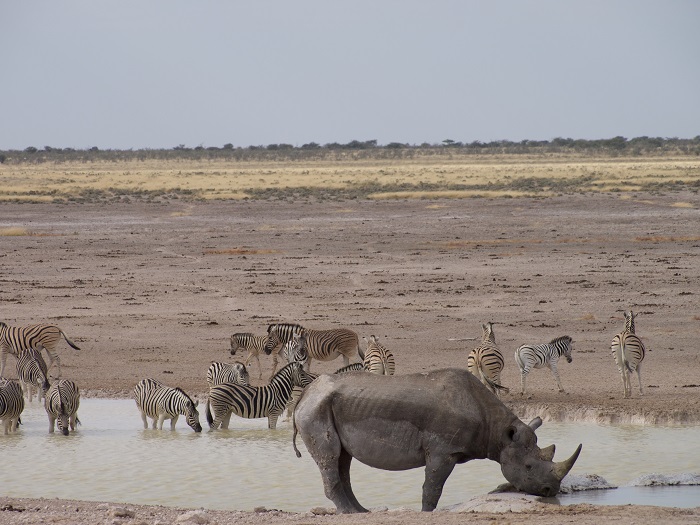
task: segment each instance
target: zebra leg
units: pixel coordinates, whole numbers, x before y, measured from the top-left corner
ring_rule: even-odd
[[[54,433],[55,424],[56,418],[54,415],[49,415],[49,433]]]
[[[262,370],[260,361],[259,356],[258,354],[255,354],[255,358],[258,366],[259,371],[259,375],[258,379],[261,380],[262,378]]]
[[[276,427],[277,421],[281,412],[276,411],[274,412],[270,412],[268,415],[268,428],[272,430],[276,429]]]
[[[73,431],[75,431],[76,427],[77,413],[71,415],[69,419],[70,430]]]
[[[166,415],[163,413],[159,414],[158,413],[157,424],[157,428],[158,430],[162,430],[163,425],[165,418],[166,420]]]
[[[171,431],[174,431],[176,427],[176,425],[177,421],[179,417],[178,413],[171,418],[171,422],[170,427],[171,427]]]
[[[560,378],[556,364],[556,362],[552,361],[550,361],[549,366],[552,373],[557,383],[559,390],[559,392],[564,393],[565,391],[561,383]]]
[[[144,429],[148,429],[149,427],[148,425],[146,413],[143,411],[141,411],[141,416],[144,428]]]
[[[224,415],[222,419],[221,420],[221,428],[224,429],[228,429],[230,424],[231,416],[232,418],[233,411],[229,409]],[[214,426],[214,428],[218,428],[215,421]]]
[[[7,351],[3,346],[0,352],[0,377],[4,377],[4,372],[6,364],[7,355]]]
[[[521,371],[521,395],[525,395],[526,391],[526,378],[527,374],[525,371]]]
[[[641,376],[641,363],[638,363],[636,370],[638,376],[638,380],[639,386],[640,396],[643,395],[642,385]],[[630,388],[631,390],[631,385]]]

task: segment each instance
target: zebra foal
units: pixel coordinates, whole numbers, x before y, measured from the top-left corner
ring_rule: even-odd
[[[292,362],[284,367],[274,375],[269,384],[261,387],[249,386],[227,383],[215,386],[210,391],[206,406],[206,413],[207,421],[211,430],[215,430],[219,428],[227,429],[232,414],[245,418],[268,418],[268,429],[275,429],[277,421],[292,396],[292,390],[294,386],[305,387],[313,381],[314,377],[304,371],[300,363]]]
[[[515,352],[515,360],[520,370],[521,378],[521,395],[524,395],[526,391],[526,377],[533,368],[541,368],[545,366],[549,367],[558,385],[559,392],[565,392],[561,383],[557,367],[557,363],[560,357],[564,356],[569,364],[572,362],[572,338],[567,335],[553,339],[548,343],[536,345],[522,345]]]
[[[202,428],[199,419],[199,414],[196,407],[198,403],[193,401],[180,387],[171,388],[154,379],[149,378],[139,381],[134,390],[134,397],[137,407],[141,413],[144,429],[148,429],[147,417],[152,418],[152,428],[162,430],[165,419],[171,419],[171,430],[175,430],[176,423],[180,415],[184,415],[187,423],[195,432],[201,432]]]
[[[303,332],[306,336],[306,342],[309,358],[325,361],[331,361],[339,356],[343,356],[344,366],[348,365],[352,356],[361,354],[358,335],[352,330],[341,328],[325,330],[318,330],[308,329],[298,324],[290,323],[276,323],[268,326],[266,343],[263,349],[268,356],[276,349],[283,346],[293,338],[293,334]],[[273,373],[276,369],[277,361],[276,356],[273,360]],[[307,370],[311,369],[309,364]]]
[[[251,333],[235,333],[230,338],[230,354],[235,356],[238,350],[248,351],[248,355],[244,362],[245,366],[247,367],[252,357],[255,357],[259,370],[259,375],[258,379],[262,379],[262,370],[259,357],[259,353],[264,350],[265,344],[267,340],[267,336],[257,336]],[[275,363],[275,370],[276,368],[276,361]]]
[[[370,338],[365,338],[367,342],[367,347],[364,354],[360,354],[363,360],[363,369],[369,372],[381,375],[394,375],[395,369],[395,362],[393,354],[381,344],[375,335],[370,335]]]
[[[207,382],[210,389],[219,384],[230,382],[245,385],[249,385],[249,374],[245,364],[237,360],[233,364],[213,361],[207,371]]]
[[[39,350],[32,348],[23,349],[19,354],[16,366],[18,378],[27,397],[30,404],[33,399],[33,389],[37,388],[37,401],[41,401],[43,396],[45,399],[46,393],[50,386],[48,378],[47,366]]]
[[[504,359],[502,354],[496,343],[495,334],[493,330],[493,323],[489,322],[482,325],[482,339],[481,344],[472,350],[468,356],[467,361],[467,368],[473,374],[495,395],[500,395],[501,391],[507,392],[510,390],[500,384],[500,378],[504,365]]]
[[[16,431],[20,421],[20,417],[25,405],[21,386],[16,381],[0,378],[0,421],[2,421],[5,435]]]
[[[636,335],[634,320],[636,316],[631,310],[624,313],[625,319],[625,327],[623,331],[615,335],[611,344],[611,350],[612,354],[622,378],[624,394],[624,398],[631,398],[631,374],[636,371],[638,378],[640,395],[643,395],[641,376],[641,364],[644,359],[646,350],[644,345],[640,337]]]
[[[78,346],[70,340],[60,328],[53,324],[37,324],[15,327],[8,326],[5,322],[0,322],[0,377],[4,376],[7,354],[18,356],[22,350],[30,348],[44,349],[47,353],[49,360],[49,369],[56,363],[58,372],[57,377],[61,376],[60,359],[55,350],[56,345],[62,336],[69,345],[76,350],[81,350]]]
[[[49,433],[53,433],[55,425],[63,435],[69,435],[69,429],[74,432],[77,424],[81,424],[77,414],[80,402],[80,392],[78,387],[73,381],[60,379],[51,386],[46,395],[45,407],[49,420]]]

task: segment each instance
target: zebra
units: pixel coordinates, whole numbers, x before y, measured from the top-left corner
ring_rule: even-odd
[[[45,397],[46,393],[50,386],[48,379],[47,366],[41,354],[41,351],[34,348],[23,349],[19,354],[16,366],[17,368],[17,374],[23,390],[27,396],[29,402],[31,403],[33,399],[33,390],[35,386],[37,390],[37,401],[41,401],[42,397]]]
[[[371,335],[367,340],[367,349],[361,357],[363,358],[363,367],[366,371],[381,375],[394,375],[395,369],[395,363],[393,354],[379,343],[378,339],[375,335]]]
[[[268,429],[275,429],[277,421],[291,397],[293,386],[305,387],[313,381],[314,377],[304,371],[300,363],[293,362],[283,367],[274,375],[269,384],[260,387],[239,385],[230,383],[215,386],[210,391],[206,406],[206,413],[207,421],[211,430],[215,430],[219,428],[227,429],[229,424],[232,413],[244,418],[268,418]]]
[[[68,345],[77,350],[81,350],[75,343],[71,341],[59,327],[53,324],[38,324],[15,327],[11,327],[0,321],[0,378],[4,375],[5,366],[8,353],[18,356],[21,351],[28,348],[43,348],[47,353],[49,360],[49,370],[55,363],[57,368],[57,377],[61,376],[60,359],[54,348],[62,335]]]
[[[258,379],[262,379],[262,370],[259,357],[259,352],[264,351],[264,347],[267,340],[267,336],[257,336],[251,333],[236,333],[230,336],[230,354],[235,355],[238,350],[248,350],[248,355],[244,363],[247,367],[252,357],[256,358],[259,370],[259,375]],[[275,362],[275,370],[276,368],[276,360]]]
[[[222,383],[231,382],[245,385],[249,385],[249,374],[244,363],[237,361],[231,364],[221,362],[213,361],[208,369],[206,378],[210,389],[214,386]]]
[[[305,332],[307,340],[306,341],[309,357],[322,361],[330,361],[342,355],[345,367],[350,363],[350,357],[356,353],[360,354],[359,339],[356,333],[352,330],[341,328],[325,330],[315,330],[305,328],[298,324],[288,323],[277,323],[268,325],[267,334],[267,340],[263,351],[269,356],[278,346],[282,346],[292,339],[294,332]],[[273,363],[273,373],[276,369],[277,363],[276,358]],[[307,371],[311,369],[309,364]]]
[[[549,367],[557,383],[560,392],[565,392],[560,380],[559,374],[557,368],[557,363],[560,357],[564,356],[569,364],[572,362],[571,352],[572,350],[572,338],[567,335],[553,339],[548,343],[536,345],[522,345],[515,352],[515,360],[520,370],[521,378],[521,395],[524,395],[526,390],[526,377],[533,368],[541,368],[545,366]]]
[[[641,376],[641,364],[645,356],[645,347],[640,337],[636,335],[634,320],[636,316],[631,310],[624,313],[625,319],[625,328],[622,332],[615,335],[611,344],[611,352],[622,378],[625,399],[631,397],[631,380],[630,375],[636,370],[638,378],[640,395],[643,395]]]
[[[306,348],[306,335],[304,331],[294,333],[292,339],[284,345],[280,353],[287,363],[297,362],[301,364],[302,368],[308,372],[309,360],[308,352]],[[304,389],[298,386],[293,386],[292,395],[287,405],[287,414],[286,421],[290,417]]]
[[[49,433],[53,433],[55,425],[63,435],[69,435],[69,430],[74,432],[77,424],[81,424],[77,414],[80,402],[80,392],[78,386],[72,381],[64,379],[60,379],[51,386],[46,395],[45,407],[49,420]]]
[[[500,384],[500,376],[504,366],[504,359],[502,354],[495,341],[495,334],[493,330],[493,323],[489,322],[482,325],[482,340],[481,344],[472,350],[468,356],[467,363],[468,370],[478,378],[493,394],[500,395],[500,391],[508,392],[510,390]]]
[[[21,422],[20,417],[25,405],[21,385],[16,381],[0,378],[0,419],[3,423],[4,433],[6,435],[17,430],[19,423]]]
[[[180,415],[184,415],[187,423],[195,432],[201,432],[202,428],[200,423],[197,408],[198,402],[194,402],[180,387],[169,387],[151,377],[140,381],[134,389],[134,397],[142,418],[144,429],[148,429],[147,416],[152,419],[152,428],[162,430],[165,418],[171,420],[171,430],[175,430],[176,423]]]

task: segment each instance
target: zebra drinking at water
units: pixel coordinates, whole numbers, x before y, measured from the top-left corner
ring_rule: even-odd
[[[395,369],[395,363],[393,354],[380,343],[375,335],[371,335],[367,340],[367,349],[361,356],[363,359],[363,369],[369,372],[381,375],[394,375]]]
[[[56,363],[58,372],[57,377],[61,376],[60,359],[54,348],[62,335],[70,346],[76,350],[81,350],[78,346],[70,340],[58,326],[51,324],[37,324],[25,326],[11,327],[0,321],[0,378],[4,375],[5,366],[8,353],[18,356],[21,351],[28,348],[37,348],[46,350],[49,360],[49,370]]]
[[[267,340],[267,336],[256,336],[251,333],[234,333],[230,339],[230,354],[235,355],[238,350],[248,350],[248,355],[244,362],[247,367],[252,357],[255,357],[259,370],[259,379],[262,379],[262,370],[259,358],[259,352],[264,351],[264,347]],[[275,370],[276,368],[276,360],[275,362]]]
[[[245,385],[249,385],[249,374],[244,363],[237,361],[231,364],[221,362],[213,361],[208,369],[206,378],[210,389],[219,384],[230,382]]]
[[[352,330],[341,328],[325,330],[319,330],[307,329],[298,324],[288,323],[277,323],[269,325],[267,332],[268,334],[264,349],[266,354],[270,355],[276,348],[281,347],[292,339],[294,332],[304,332],[306,336],[306,342],[309,358],[325,361],[331,361],[342,354],[345,366],[349,364],[350,357],[361,353],[357,334]],[[273,361],[273,373],[276,369],[277,362],[276,356]],[[307,370],[311,369],[309,364]]]
[[[292,362],[284,367],[274,375],[269,384],[261,387],[239,385],[230,383],[218,385],[211,389],[206,406],[206,417],[211,430],[215,430],[219,428],[227,429],[232,414],[245,418],[268,418],[268,429],[275,429],[277,421],[291,397],[293,386],[305,387],[313,381],[314,377],[304,371],[300,363]]]
[[[548,343],[536,345],[522,345],[515,352],[515,360],[520,370],[521,378],[521,394],[524,395],[526,390],[526,377],[533,368],[541,368],[545,366],[549,367],[557,383],[560,392],[565,392],[560,380],[559,374],[557,368],[557,363],[560,357],[564,356],[569,364],[572,362],[571,352],[572,350],[572,338],[567,335],[553,339]]]
[[[55,425],[63,435],[69,435],[69,431],[75,431],[76,425],[81,423],[77,415],[80,402],[80,391],[76,384],[71,380],[60,379],[51,386],[46,395],[45,407],[49,420],[49,432],[53,434]]]
[[[193,401],[180,387],[169,387],[154,379],[148,378],[140,381],[134,389],[134,397],[142,418],[144,429],[148,429],[147,416],[152,419],[152,428],[161,430],[165,419],[171,419],[171,430],[175,430],[176,423],[180,415],[184,415],[187,423],[195,432],[201,432],[202,428],[199,419],[199,414],[196,408],[198,403]]]
[[[640,395],[643,395],[641,376],[641,364],[645,356],[645,347],[640,337],[635,334],[635,327],[634,320],[636,316],[631,310],[624,313],[625,319],[625,329],[620,333],[614,336],[611,345],[611,351],[617,365],[619,371],[622,377],[624,393],[625,398],[631,397],[631,374],[636,370],[638,378]]]
[[[31,403],[33,399],[33,389],[37,388],[37,400],[40,401],[45,395],[50,386],[48,379],[47,367],[40,351],[33,348],[28,348],[20,351],[17,362],[17,374],[23,390],[27,396],[29,402]]]
[[[4,434],[16,431],[20,421],[20,416],[24,408],[24,399],[21,387],[17,381],[0,378],[0,419],[3,423],[4,430]]]
[[[467,360],[467,366],[469,371],[473,374],[490,390],[498,396],[501,390],[507,392],[510,390],[500,384],[500,376],[504,366],[504,361],[503,356],[495,341],[495,334],[493,330],[493,323],[489,322],[482,325],[482,340],[481,344],[471,351]]]

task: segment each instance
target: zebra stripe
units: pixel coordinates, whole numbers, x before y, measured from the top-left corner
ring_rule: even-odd
[[[78,346],[70,340],[58,326],[51,324],[37,324],[25,326],[11,327],[0,321],[0,378],[4,375],[5,366],[8,353],[18,356],[22,350],[30,348],[45,349],[49,358],[49,370],[56,363],[58,372],[57,377],[61,376],[60,359],[54,348],[62,335],[70,346],[76,350],[81,350]]]
[[[526,377],[533,368],[541,368],[545,366],[549,367],[557,383],[560,392],[565,392],[561,383],[557,367],[557,363],[560,357],[564,356],[569,364],[572,362],[571,351],[572,338],[567,335],[553,339],[548,343],[536,345],[522,345],[515,352],[515,360],[520,370],[521,378],[521,394],[525,394],[526,388]]]
[[[237,361],[231,364],[221,362],[213,361],[208,369],[206,378],[210,389],[214,386],[222,383],[231,382],[246,385],[250,384],[249,379],[249,374],[244,363]]]
[[[335,371],[334,374],[342,374],[352,372],[361,371],[365,371],[364,364],[362,363],[353,363],[351,364],[343,367]]]
[[[283,367],[272,379],[269,384],[261,387],[239,385],[230,383],[215,386],[210,391],[206,406],[206,417],[211,430],[222,428],[227,429],[232,414],[245,418],[268,418],[268,425],[269,429],[275,429],[278,417],[282,413],[292,394],[292,390],[294,386],[306,387],[314,378],[303,370],[302,366],[296,361]]]
[[[0,419],[3,423],[4,431],[5,435],[16,431],[20,422],[20,416],[25,407],[22,389],[18,382],[1,378],[0,381]]]
[[[41,401],[42,397],[45,397],[46,393],[50,386],[48,379],[47,366],[39,350],[32,348],[21,350],[19,354],[16,367],[17,369],[17,374],[23,390],[27,396],[29,402],[31,403],[33,399],[33,391],[36,386],[37,392],[37,401]]]
[[[78,387],[73,381],[61,379],[54,383],[48,391],[46,395],[46,400],[45,407],[49,420],[49,432],[53,434],[55,425],[63,435],[69,435],[69,429],[74,432],[77,424],[81,424],[77,414],[80,402],[80,392]]]
[[[282,346],[292,339],[295,332],[304,332],[307,338],[306,343],[309,357],[322,361],[331,361],[342,354],[345,366],[349,365],[350,357],[354,356],[356,352],[361,355],[358,336],[354,331],[342,328],[325,330],[315,330],[305,328],[298,324],[288,323],[277,323],[268,326],[268,334],[264,349],[266,354],[270,354],[278,347]],[[311,370],[309,365],[306,370]]]
[[[507,392],[510,390],[500,384],[500,378],[504,365],[504,359],[502,354],[495,341],[495,334],[493,330],[493,323],[482,324],[482,340],[481,344],[471,351],[468,357],[467,362],[468,370],[478,378],[494,394],[499,395],[501,390]]]
[[[263,351],[267,340],[267,336],[256,336],[251,333],[234,333],[230,339],[230,355],[236,355],[237,350],[248,351],[248,355],[244,362],[247,367],[252,357],[255,357],[259,370],[259,379],[262,379],[262,370],[259,358],[259,353]]]
[[[641,376],[641,364],[645,356],[645,347],[640,337],[635,334],[635,329],[634,318],[637,316],[631,310],[625,313],[625,328],[622,332],[615,335],[611,344],[611,350],[612,354],[622,378],[624,394],[625,399],[631,397],[631,380],[630,375],[636,371],[638,378],[640,395],[643,395]]]
[[[201,432],[202,428],[199,422],[199,414],[196,408],[198,403],[193,401],[180,387],[169,387],[154,379],[149,378],[139,381],[134,390],[134,396],[137,406],[141,413],[144,429],[148,429],[147,416],[152,419],[152,428],[161,430],[165,419],[171,419],[171,430],[175,430],[176,423],[180,415],[184,415],[187,423],[195,432]]]
[[[367,340],[367,347],[364,354],[363,365],[364,370],[373,373],[381,375],[394,375],[395,369],[395,363],[393,354],[380,343],[375,335],[371,335]]]

